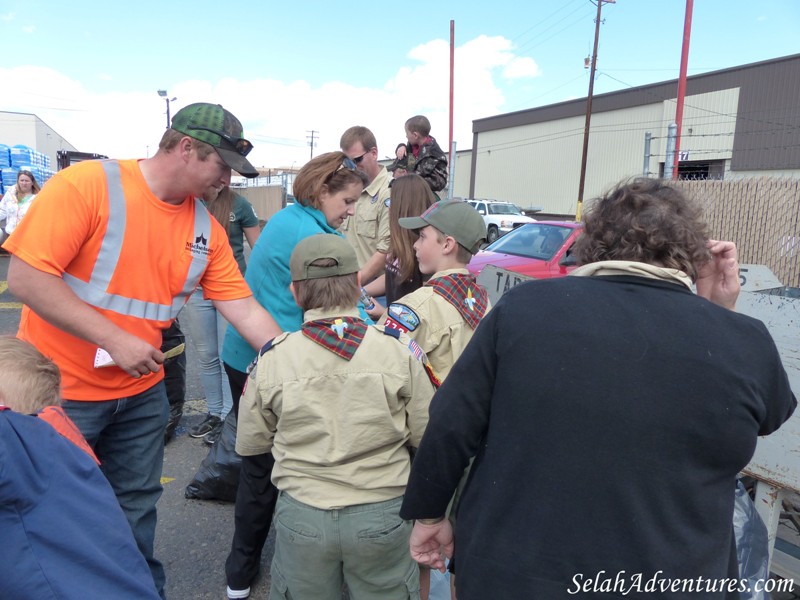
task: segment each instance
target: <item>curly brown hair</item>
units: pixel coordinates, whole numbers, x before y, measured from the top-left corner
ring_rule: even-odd
[[[574,253],[579,264],[585,264],[607,260],[623,260],[640,262],[683,271],[695,282],[698,271],[710,258],[706,245],[708,238],[707,227],[702,217],[702,211],[696,203],[685,196],[683,192],[662,180],[637,177],[633,181],[620,183],[604,196],[596,199],[584,217],[584,232],[576,243]]]

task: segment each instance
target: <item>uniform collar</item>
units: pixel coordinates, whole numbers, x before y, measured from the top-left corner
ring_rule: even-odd
[[[313,321],[338,317],[352,317],[361,319],[361,316],[357,307],[334,307],[332,308],[324,309],[320,308],[307,310],[304,314],[304,324]]]
[[[375,178],[363,191],[371,196],[375,196],[383,189],[388,187],[389,173],[385,166],[382,166],[378,174]]]
[[[453,269],[447,269],[440,271],[436,272],[430,277],[429,281],[436,278],[456,274],[470,274],[467,268],[455,268]]]

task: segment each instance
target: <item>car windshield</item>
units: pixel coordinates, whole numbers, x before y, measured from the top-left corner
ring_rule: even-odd
[[[510,204],[492,204],[488,204],[489,214],[495,214],[502,215],[506,214],[511,215],[521,215],[522,213],[520,209],[516,205]]]
[[[510,232],[487,247],[486,250],[496,252],[549,261],[563,245],[565,241],[570,235],[571,229],[567,227],[542,223],[534,223],[524,225]]]

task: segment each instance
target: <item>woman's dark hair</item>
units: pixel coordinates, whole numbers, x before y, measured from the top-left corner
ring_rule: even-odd
[[[579,264],[585,264],[607,260],[635,261],[683,271],[694,281],[697,277],[698,269],[710,259],[706,244],[708,236],[701,209],[678,189],[659,179],[638,178],[628,183],[621,183],[604,196],[594,201],[584,218],[584,232],[577,241],[574,253]]]

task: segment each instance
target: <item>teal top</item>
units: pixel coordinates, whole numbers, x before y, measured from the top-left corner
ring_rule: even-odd
[[[300,329],[303,321],[303,311],[295,302],[289,289],[291,278],[289,267],[290,256],[296,245],[303,239],[312,235],[323,233],[342,235],[328,225],[323,213],[312,207],[295,203],[278,212],[268,221],[251,253],[245,279],[258,302],[269,312],[283,331],[292,332]],[[249,365],[258,354],[233,327],[229,326],[226,332],[221,358],[228,366],[245,373]],[[369,319],[362,309],[362,318]]]
[[[233,198],[230,216],[230,221],[227,225],[228,237],[235,258],[242,274],[246,273],[246,263],[244,255],[244,249],[243,240],[245,228],[253,227],[259,225],[259,220],[251,203],[243,197],[237,194],[233,194]]]

